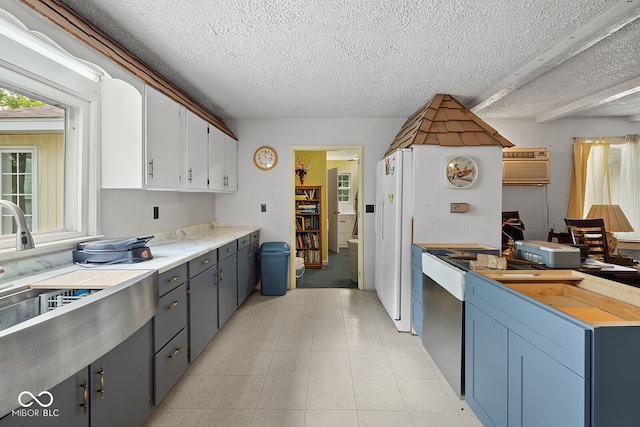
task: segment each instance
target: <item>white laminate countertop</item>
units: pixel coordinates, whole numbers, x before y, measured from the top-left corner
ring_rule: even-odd
[[[148,244],[154,257],[150,260],[131,264],[115,264],[94,266],[90,268],[110,270],[158,270],[158,273],[162,273],[191,260],[212,250],[259,230],[257,226],[234,226],[222,227],[216,226],[211,222],[185,228],[156,234]],[[0,292],[4,292],[63,274],[88,268],[73,264],[65,264],[55,266],[35,274],[28,274],[3,281],[0,285]],[[35,258],[31,262],[37,263],[41,261]],[[28,266],[21,266],[26,270],[30,270]],[[26,259],[23,264],[30,262]]]

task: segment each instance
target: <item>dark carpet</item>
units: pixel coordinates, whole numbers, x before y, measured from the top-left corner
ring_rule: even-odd
[[[298,279],[297,288],[357,288],[357,283],[351,281],[349,258],[347,248],[341,248],[339,253],[329,252],[328,264],[321,269],[305,269],[303,276]]]

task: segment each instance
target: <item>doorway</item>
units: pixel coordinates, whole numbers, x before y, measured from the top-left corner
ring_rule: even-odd
[[[362,225],[358,219],[363,208],[361,199],[357,196],[362,193],[362,183],[359,178],[362,174],[362,146],[295,146],[290,148],[292,169],[296,171],[291,182],[291,210],[292,224],[291,231],[292,276],[292,288],[363,288],[362,273],[363,258]],[[309,228],[316,217],[320,217],[318,229]],[[312,257],[320,253],[321,263]],[[299,268],[304,262],[304,269]],[[296,273],[301,276],[296,279]]]

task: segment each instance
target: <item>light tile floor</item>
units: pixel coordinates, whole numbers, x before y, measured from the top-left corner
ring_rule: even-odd
[[[481,425],[467,404],[456,397],[425,350],[418,337],[398,332],[374,292],[349,289],[295,289],[280,297],[264,297],[256,290],[233,315],[150,417],[146,426],[234,426],[341,426],[417,426],[464,427]]]

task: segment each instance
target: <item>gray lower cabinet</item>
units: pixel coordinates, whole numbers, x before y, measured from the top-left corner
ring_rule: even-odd
[[[218,305],[219,327],[221,328],[231,316],[238,307],[238,298],[237,252],[237,243],[235,241],[225,245],[218,249]]]
[[[90,423],[91,427],[132,426],[141,426],[150,414],[153,407],[151,398],[152,392],[152,324],[150,322],[114,349],[90,365]]]
[[[217,251],[215,250],[190,262],[190,271],[197,273],[189,278],[189,336],[190,362],[194,361],[219,330],[218,321],[218,296],[217,265]]]
[[[259,281],[259,270],[258,257],[260,244],[259,241],[260,233],[261,232],[257,231],[251,234],[251,238],[249,258],[250,259],[249,270],[250,275],[249,282],[249,288],[247,294],[248,295],[254,290],[257,285]]]
[[[187,285],[188,274],[187,269],[187,264],[183,264],[159,275],[159,307],[154,319],[154,404],[158,405],[186,370],[188,366],[187,319],[188,308]]]
[[[35,410],[22,416],[11,413],[0,420],[0,426],[66,426],[77,427],[124,426],[142,426],[153,409],[151,400],[152,384],[152,345],[151,322],[148,323],[112,350],[86,368],[49,390],[53,398],[53,403],[45,409],[34,402],[29,408]],[[43,403],[46,396],[42,396]],[[33,393],[37,395],[40,391]]]
[[[257,261],[259,248],[259,230],[238,240],[237,268],[238,274],[238,307],[253,291],[258,283],[259,274]]]

